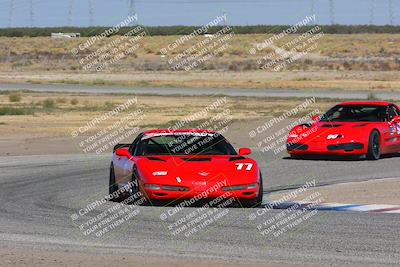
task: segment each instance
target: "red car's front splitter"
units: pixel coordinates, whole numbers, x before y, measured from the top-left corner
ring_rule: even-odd
[[[207,194],[205,194],[205,191],[193,191],[195,190],[184,192],[175,191],[157,190],[144,190],[145,195],[147,199],[152,200],[171,200],[169,201],[178,200],[184,200],[193,199],[197,201],[208,199],[213,199],[221,197],[240,199],[247,200],[253,199],[257,197],[258,193],[258,188],[256,189],[248,190],[222,191],[215,192]]]
[[[359,143],[319,143],[309,142],[311,143],[299,144],[292,144],[288,145],[288,150],[286,151],[290,154],[299,155],[361,155],[367,153],[365,144]]]

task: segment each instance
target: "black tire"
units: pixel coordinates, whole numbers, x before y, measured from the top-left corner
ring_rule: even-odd
[[[380,135],[378,131],[377,130],[373,130],[371,133],[369,138],[368,151],[367,156],[366,154],[367,159],[372,160],[378,160],[381,156],[381,148]]]
[[[260,184],[258,196],[254,199],[250,200],[240,200],[240,205],[245,208],[255,208],[260,206],[262,202],[263,198],[263,181],[261,173],[260,174]]]
[[[301,155],[295,154],[290,154],[290,158],[293,159],[302,159],[303,157]]]
[[[115,181],[115,174],[113,165],[112,162],[110,166],[109,183],[109,194],[111,195],[118,190],[118,187]],[[109,200],[114,200],[114,198],[112,198]]]
[[[260,174],[260,182],[259,193],[256,199],[256,204],[257,206],[261,205],[263,198],[263,180],[261,172]]]
[[[129,197],[131,199],[126,203],[131,205],[133,204],[140,205],[144,205],[144,206],[148,205],[149,202],[146,200],[142,201],[142,198],[146,197],[143,195],[139,196],[138,194],[140,191],[140,185],[138,180],[138,176],[136,167],[135,165],[132,171],[132,176],[131,181],[133,185],[131,188],[131,193]]]
[[[132,176],[131,181],[134,186],[131,188],[132,192],[132,196],[133,195],[139,192],[140,190],[138,178],[136,166],[134,166],[132,172]]]

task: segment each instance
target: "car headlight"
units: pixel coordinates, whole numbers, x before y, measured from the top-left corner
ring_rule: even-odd
[[[327,137],[328,140],[335,139],[343,138],[344,136],[340,134],[329,134]]]
[[[247,189],[256,189],[258,185],[256,182],[255,184],[251,184],[247,186]]]
[[[161,186],[160,185],[152,184],[145,184],[145,189],[154,190],[160,190],[161,188]]]

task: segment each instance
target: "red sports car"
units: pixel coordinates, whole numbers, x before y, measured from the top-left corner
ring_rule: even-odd
[[[346,102],[335,106],[320,117],[313,117],[314,123],[298,125],[291,130],[288,136],[287,145],[287,150],[291,157],[298,158],[309,154],[320,155],[324,154],[333,155],[357,155],[362,157],[366,156],[369,159],[376,160],[380,158],[382,154],[396,153],[400,152],[400,107],[392,103],[380,101],[372,102]]]
[[[238,154],[230,143],[220,134],[212,130],[152,130],[139,134],[132,144],[120,144],[115,147],[110,168],[110,194],[114,194],[119,191],[124,191],[131,196],[138,193],[145,197],[146,201],[152,203],[161,201],[164,203],[188,200],[192,201],[214,199],[224,196],[234,197],[242,206],[255,206],[262,202],[263,190],[261,173],[256,161],[245,156],[251,153],[250,148],[240,148]],[[120,190],[124,188],[129,188],[129,190]]]

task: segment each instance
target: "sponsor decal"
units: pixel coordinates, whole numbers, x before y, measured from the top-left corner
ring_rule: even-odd
[[[253,163],[236,163],[235,165],[237,166],[237,170],[240,170],[245,169],[246,171],[250,171],[252,169],[253,165]]]
[[[390,131],[390,135],[393,136],[396,132],[396,128],[392,126],[389,126]]]
[[[166,136],[197,136],[201,137],[208,136],[214,136],[215,134],[216,133],[200,132],[192,132],[188,131],[190,132],[167,132],[155,133],[151,133],[147,134],[142,137],[142,140],[145,140],[153,137]]]

